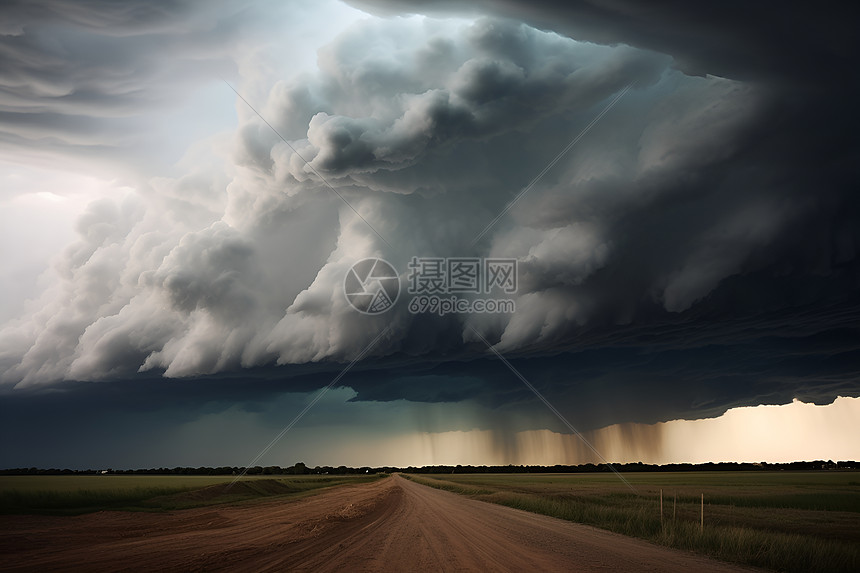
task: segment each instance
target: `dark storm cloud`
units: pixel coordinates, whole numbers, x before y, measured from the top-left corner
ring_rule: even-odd
[[[548,424],[533,396],[476,339],[470,328],[480,331],[583,430],[613,423],[717,415],[731,406],[788,402],[793,396],[821,403],[858,392],[858,290],[860,286],[856,126],[853,45],[845,21],[820,11],[799,24],[800,15],[774,6],[771,17],[796,25],[791,33],[769,19],[766,8],[724,4],[706,9],[664,4],[647,10],[630,3],[540,3],[483,3],[471,12],[505,17],[463,22],[395,19],[358,22],[319,51],[319,73],[281,79],[256,103],[292,145],[283,144],[255,115],[246,115],[236,135],[235,174],[153,184],[141,200],[94,206],[80,222],[81,238],[58,263],[63,279],[34,316],[6,328],[0,362],[5,384],[23,390],[64,380],[120,379],[144,395],[152,373],[180,377],[210,376],[177,390],[241,400],[324,385],[386,325],[391,329],[370,356],[344,379],[361,401],[472,402],[495,409],[501,421],[518,407],[536,413],[535,428]],[[382,255],[403,271],[410,256],[516,256],[522,273],[513,316],[413,317],[401,306],[382,317],[366,318],[352,311],[340,290],[345,271],[359,258]],[[607,103],[632,81],[632,91],[475,247],[470,241]],[[394,247],[387,247],[352,212],[339,206],[298,154],[325,176]],[[426,10],[413,3],[372,3],[390,11]],[[457,13],[457,5],[442,3],[433,13]],[[157,28],[154,18],[130,35]],[[256,386],[244,379],[281,379]],[[561,34],[539,32],[514,18]]]
[[[856,89],[858,79],[848,72],[855,64],[860,46],[852,24],[852,7],[846,4],[828,6],[822,9],[767,1],[754,3],[730,1],[704,5],[677,0],[662,1],[657,3],[632,0],[615,1],[547,0],[480,0],[466,4],[449,0],[351,0],[352,5],[383,14],[491,14],[520,20],[540,29],[552,30],[566,36],[602,44],[626,44],[672,55],[679,67],[687,73],[699,75],[710,74],[744,80],[822,81]]]
[[[781,321],[805,323],[806,327],[784,332],[777,322],[766,330],[767,319],[724,326],[726,333],[757,332],[742,339],[713,337],[699,342],[688,336],[702,325],[665,324],[646,333],[631,333],[626,341],[616,332],[607,340],[552,355],[511,357],[512,363],[583,432],[617,419],[651,423],[676,417],[714,416],[733,406],[786,403],[793,398],[826,403],[826,394],[855,394],[860,337],[848,327],[858,319],[846,309],[834,308],[828,316],[780,316]],[[330,363],[228,372],[203,379],[183,380],[137,377],[112,383],[80,383],[49,391],[5,393],[0,403],[4,458],[7,464],[65,463],[69,465],[92,464],[164,464],[168,458],[187,463],[189,453],[177,456],[170,447],[184,427],[203,417],[248,412],[268,421],[273,435],[297,413],[307,401],[303,393],[316,391],[338,374]],[[358,364],[342,382],[358,391],[353,401],[475,404],[475,414],[461,419],[416,418],[409,430],[436,431],[489,429],[500,443],[514,453],[513,432],[537,428],[567,431],[500,361],[465,352],[458,358],[412,361],[397,359],[373,360]],[[404,426],[394,417],[376,417],[372,421],[347,409],[334,416],[320,404],[321,412],[302,422],[302,426],[352,423],[393,432]],[[70,455],[84,443],[98,442],[102,454]],[[247,436],[247,448],[262,447],[269,438]],[[237,458],[214,458],[220,463],[246,463],[243,453]],[[811,335],[810,317],[823,331]],[[88,462],[92,459],[113,460],[106,462]],[[844,314],[841,324],[833,317]],[[56,427],[66,428],[58,436]]]
[[[563,320],[552,336],[543,339],[543,349],[525,345],[521,353],[562,352],[553,361],[564,368],[532,368],[533,377],[568,390],[569,397],[556,396],[588,426],[622,420],[654,421],[674,416],[717,415],[730,406],[788,402],[793,396],[825,404],[838,395],[858,394],[858,266],[856,260],[860,211],[852,187],[856,186],[856,145],[849,138],[856,116],[851,107],[853,79],[845,74],[857,52],[845,21],[824,10],[807,15],[775,7],[724,5],[704,11],[688,5],[642,10],[630,5],[499,3],[484,6],[491,13],[524,18],[529,23],[580,39],[631,45],[667,53],[682,70],[699,75],[711,74],[746,81],[765,97],[757,103],[744,95],[744,84],[722,83],[682,89],[668,95],[660,105],[675,112],[645,127],[643,140],[653,145],[648,172],[632,185],[622,178],[595,178],[564,194],[548,194],[523,207],[519,221],[530,227],[560,227],[573,216],[603,222],[602,237],[591,226],[568,227],[545,243],[548,257],[533,248],[520,265],[526,290],[553,294],[544,316],[525,328],[553,329],[553,315],[565,309],[563,301],[584,301],[589,307],[586,324]],[[575,366],[595,348],[620,348],[620,353],[650,355],[647,366],[627,358],[599,360],[589,375]],[[469,386],[475,398],[507,400],[485,372],[486,394],[467,383],[435,384],[441,396]],[[389,384],[355,384],[361,399],[393,399]],[[478,102],[484,93],[499,94],[500,70],[485,71],[485,87],[469,91]],[[592,408],[620,392],[630,398],[628,404]],[[457,13],[460,5],[441,5],[438,12],[423,3],[415,12]],[[531,317],[521,297],[517,312],[524,322]],[[711,108],[701,106],[716,91]],[[405,3],[385,4],[399,12]],[[734,134],[733,122],[745,122]]]

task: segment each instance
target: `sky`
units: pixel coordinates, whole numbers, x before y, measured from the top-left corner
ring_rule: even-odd
[[[595,1],[414,2],[393,0],[209,2],[21,0],[0,9],[0,467],[132,468],[189,465],[379,465],[844,460],[860,457],[860,231],[857,42],[847,9],[793,11],[780,4]],[[513,270],[508,281],[491,284],[490,268]],[[482,288],[462,288],[472,267]],[[456,297],[462,306],[446,310],[435,302]],[[429,282],[435,263],[448,282]]]

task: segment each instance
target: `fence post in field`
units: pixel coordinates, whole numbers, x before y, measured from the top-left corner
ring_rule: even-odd
[[[700,532],[703,532],[704,518],[704,512],[703,495],[702,493],[701,500],[701,513],[700,528]]]
[[[677,492],[674,492],[673,499],[673,522],[675,521],[676,515]]]
[[[660,489],[660,514],[661,528],[663,525],[663,502],[662,489]]]

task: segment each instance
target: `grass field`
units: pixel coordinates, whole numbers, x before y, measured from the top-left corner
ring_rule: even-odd
[[[860,472],[691,472],[686,473],[631,473],[623,475],[633,488],[632,492],[615,474],[444,474],[406,476],[415,481],[482,500],[595,526],[668,546],[702,553],[719,559],[783,571],[860,571]],[[704,529],[700,527],[702,494],[704,498]],[[663,495],[663,519],[660,515],[660,489]]]
[[[231,487],[232,476],[174,476],[109,475],[105,476],[0,476],[0,514],[78,514],[104,510],[159,511],[275,497],[299,496],[317,489],[349,483],[360,483],[375,480],[380,476],[321,476],[311,475],[246,477]]]

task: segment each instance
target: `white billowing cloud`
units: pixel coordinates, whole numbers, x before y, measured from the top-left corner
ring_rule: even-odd
[[[496,136],[529,127],[566,107],[570,111],[586,109],[631,81],[654,81],[666,60],[655,55],[624,47],[613,48],[583,44],[508,22],[483,19],[471,24],[417,18],[394,21],[366,20],[355,25],[333,43],[320,50],[320,78],[315,82],[301,75],[294,85],[278,85],[272,94],[284,99],[267,103],[274,117],[285,119],[284,133],[294,133],[298,117],[307,122],[307,138],[293,146],[314,169],[367,186],[378,184],[373,176],[382,171],[395,171],[464,140],[487,141]],[[274,169],[280,173],[289,173],[295,181],[307,181],[311,170],[301,159],[283,151],[287,144],[275,142],[278,153],[261,158],[257,130],[243,130],[249,158],[255,156],[259,165],[287,163]],[[400,193],[417,190],[400,187]]]
[[[638,207],[657,204],[664,194],[678,193],[677,184],[727,160],[750,117],[753,92],[727,80],[689,78],[669,69],[670,59],[628,47],[585,44],[509,22],[485,19],[474,21],[414,19],[360,20],[319,50],[319,69],[274,81],[250,52],[243,52],[239,68],[246,81],[238,86],[290,143],[286,144],[239,101],[240,124],[229,150],[216,138],[209,158],[183,176],[152,178],[124,199],[94,203],[78,222],[78,238],[57,261],[57,277],[32,311],[0,329],[0,381],[25,386],[71,379],[97,379],[156,369],[170,376],[190,376],[259,365],[351,360],[385,327],[391,327],[373,354],[433,351],[415,339],[431,340],[453,323],[472,341],[467,321],[508,349],[552,343],[591,318],[612,295],[588,287],[598,274],[612,270],[630,247]],[[352,311],[341,290],[345,272],[359,258],[382,256],[403,273],[411,256],[489,256],[518,257],[522,276],[513,316],[452,317],[421,322],[420,331],[404,304],[377,318]],[[682,311],[743,265],[743,256],[729,257],[738,244],[761,245],[779,229],[774,219],[754,233],[747,229],[754,215],[730,202],[682,231],[674,253],[657,253],[645,246],[630,296],[641,299],[662,285],[667,310]],[[471,240],[622,88],[635,81],[631,94],[587,135],[589,144],[578,147],[476,246]],[[684,105],[655,105],[672,92]],[[681,149],[672,146],[678,132],[691,141]],[[734,221],[733,232],[719,233],[722,220]],[[353,208],[319,180],[320,173]]]

